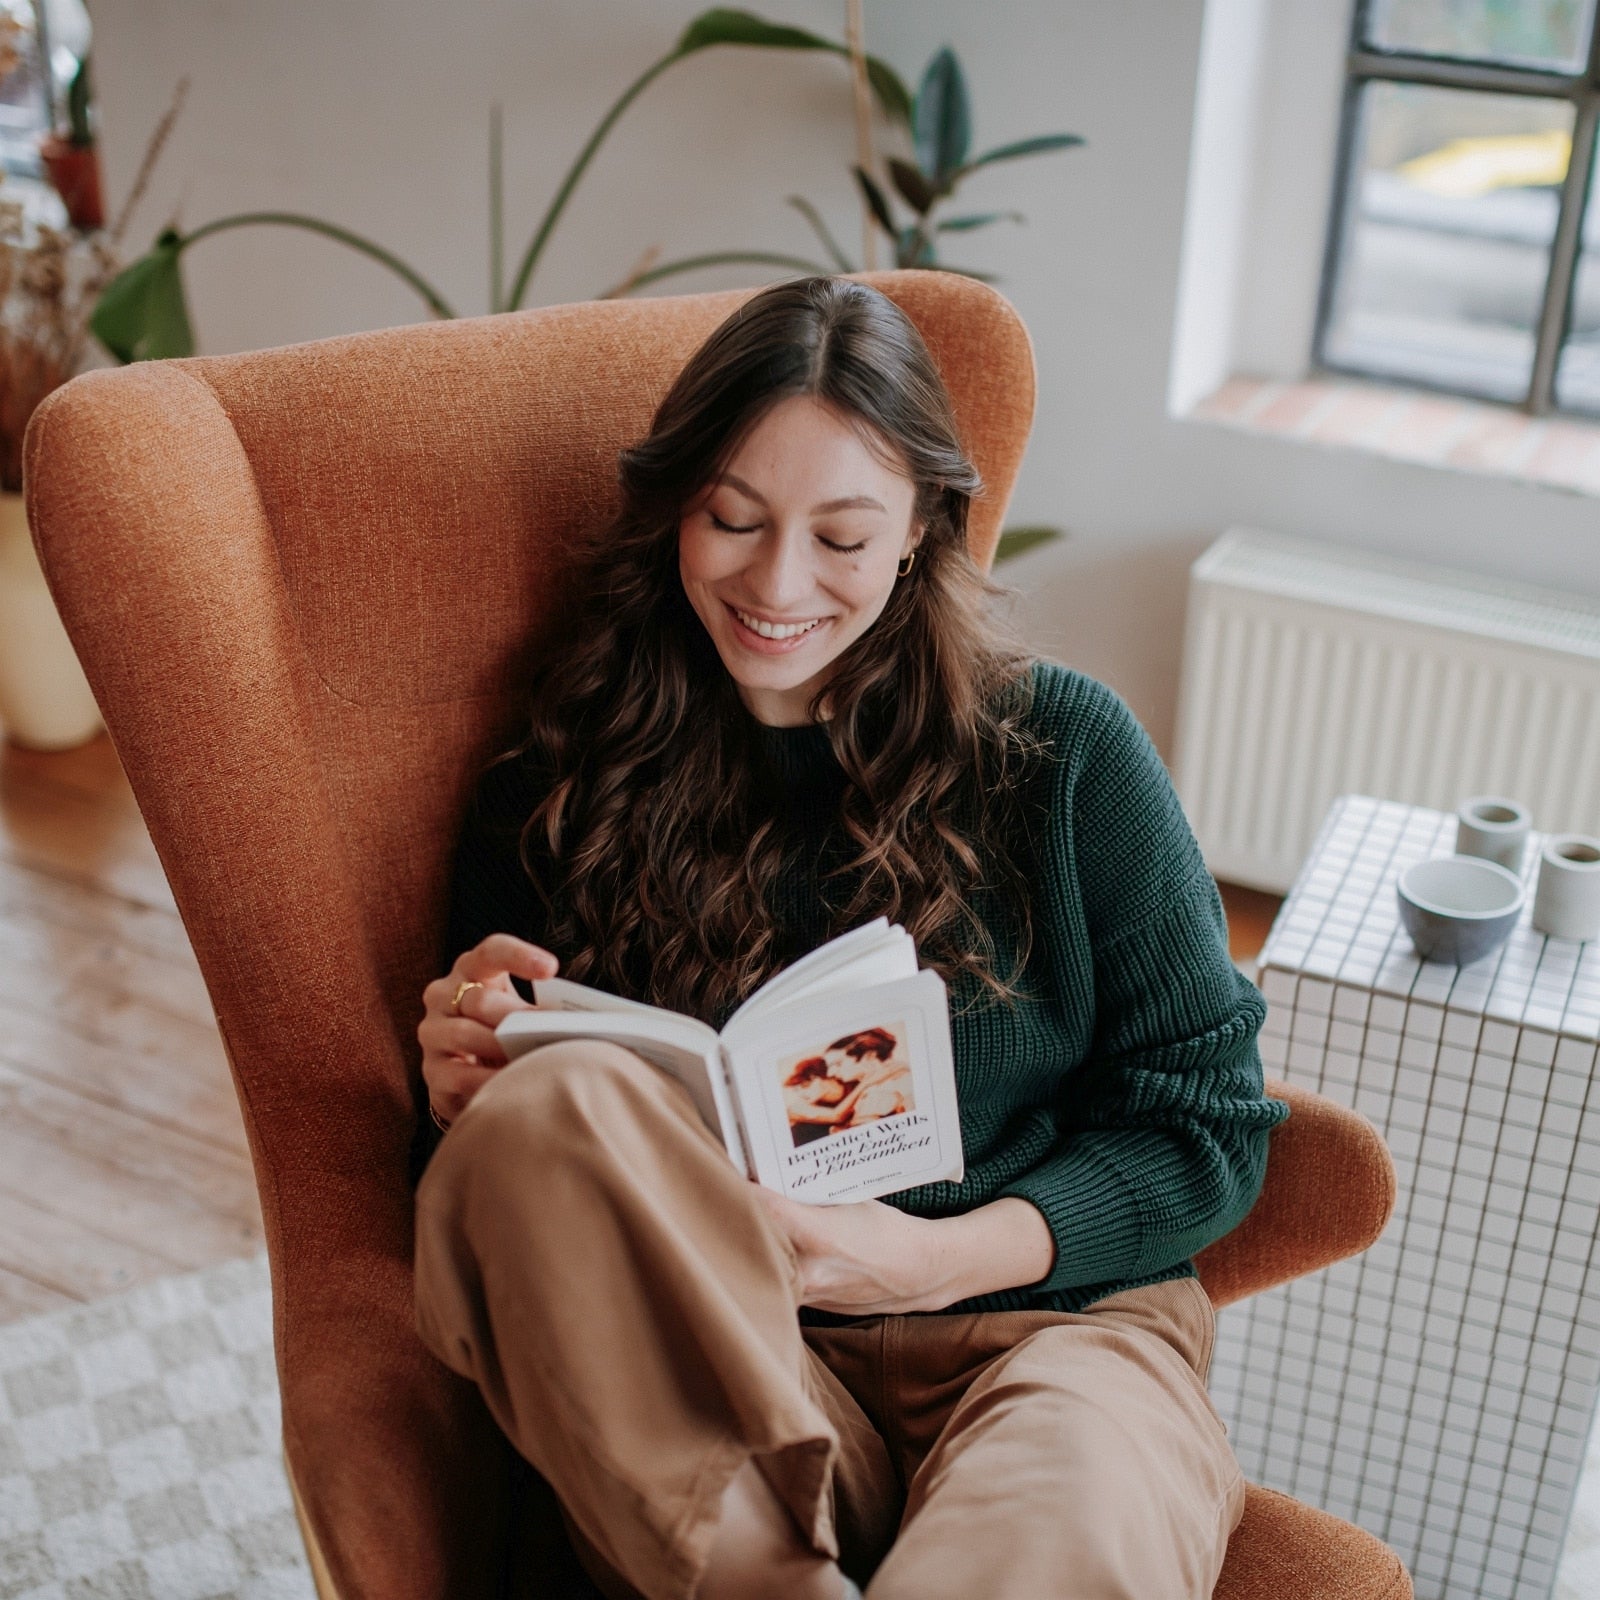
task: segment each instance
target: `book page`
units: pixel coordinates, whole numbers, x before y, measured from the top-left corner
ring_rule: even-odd
[[[605,1038],[630,1049],[683,1084],[708,1127],[720,1139],[738,1170],[752,1173],[726,1077],[721,1043],[714,1031],[693,1018],[634,1002],[618,1001],[622,1009],[601,1009],[540,1007],[509,1013],[494,1030],[510,1060],[557,1039]],[[536,980],[538,991],[557,980]],[[568,990],[583,987],[568,983]]]
[[[933,1181],[960,1181],[964,1168],[945,985],[937,973],[926,968],[912,976],[865,990],[815,996],[744,1024],[733,1039],[724,1034],[755,1173],[760,1181],[794,1200],[810,1203],[840,1203],[872,1198]]]
[[[731,1015],[723,1029],[724,1037],[744,1021],[786,1003],[797,994],[842,972],[852,970],[858,961],[867,961],[879,947],[891,946],[904,936],[904,930],[879,916],[825,942],[767,980]],[[916,972],[916,964],[913,944],[910,965],[905,975]]]
[[[752,1010],[752,1019],[758,1022],[780,1007],[787,1007],[826,993],[841,991],[856,991],[914,976],[919,971],[914,939],[897,924],[891,926],[885,935],[854,957],[820,969],[808,977],[783,986],[770,1005],[765,1002]]]
[[[531,980],[536,1006],[547,1009],[614,1012],[677,1018],[681,1021],[696,1021],[677,1012],[620,996],[608,991],[560,977]],[[715,1037],[714,1030],[705,1028],[707,1044]]]

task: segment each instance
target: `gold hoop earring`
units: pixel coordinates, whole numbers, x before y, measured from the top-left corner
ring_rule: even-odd
[[[915,559],[916,551],[915,547],[903,559],[903,564],[897,565],[897,574],[903,577],[908,573]]]

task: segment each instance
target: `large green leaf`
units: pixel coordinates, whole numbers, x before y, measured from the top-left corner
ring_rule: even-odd
[[[849,51],[844,44],[795,26],[771,23],[753,13],[733,8],[714,8],[693,19],[680,38],[674,54],[679,57],[717,45],[739,45],[787,49],[821,50],[848,57]],[[910,123],[911,95],[892,67],[877,58],[867,57],[868,79],[886,115],[903,124]]]
[[[195,350],[178,261],[184,242],[175,229],[168,228],[159,235],[154,248],[111,280],[100,295],[90,319],[90,329],[116,358],[123,362],[191,356]]]
[[[1061,538],[1063,531],[1056,527],[1041,525],[1022,525],[1005,530],[999,539],[994,558],[996,562],[1006,560],[1032,547]]]
[[[1052,134],[1025,139],[997,147],[976,157],[964,169],[970,171],[997,162],[1083,145],[1086,141],[1080,136],[1069,134]]]
[[[952,175],[964,164],[970,144],[971,128],[970,102],[962,70],[952,50],[947,45],[931,59],[919,86],[913,107],[913,133],[918,164],[937,189],[943,189]]]
[[[837,50],[839,46],[833,41],[804,29],[771,23],[752,13],[731,8],[715,8],[701,14],[692,20],[679,40],[676,52],[686,54],[700,49],[727,44],[785,48]]]

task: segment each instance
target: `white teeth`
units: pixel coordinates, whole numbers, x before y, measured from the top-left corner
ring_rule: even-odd
[[[746,627],[764,637],[775,639],[783,639],[797,636],[809,631],[820,623],[820,618],[803,623],[791,624],[775,624],[757,619],[735,608],[735,614]]]

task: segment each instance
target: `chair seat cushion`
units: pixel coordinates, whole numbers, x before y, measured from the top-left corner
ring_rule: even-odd
[[[1250,1483],[1243,1517],[1233,1533],[1213,1600],[1316,1600],[1411,1600],[1414,1587],[1398,1556],[1383,1542],[1353,1524],[1276,1491]]]

